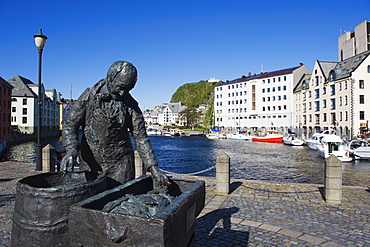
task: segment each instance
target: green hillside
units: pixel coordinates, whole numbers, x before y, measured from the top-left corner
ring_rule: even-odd
[[[203,104],[213,105],[213,93],[214,87],[218,84],[217,82],[199,81],[200,82],[193,83],[189,83],[185,84],[178,88],[176,92],[172,95],[170,103],[180,102],[184,103],[189,108],[193,108],[198,105]]]

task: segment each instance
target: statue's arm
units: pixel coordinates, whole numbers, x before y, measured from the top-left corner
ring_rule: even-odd
[[[130,108],[130,114],[132,119],[132,123],[131,130],[136,146],[138,152],[143,162],[144,166],[146,170],[150,170],[151,167],[156,166],[157,168],[158,164],[154,152],[152,145],[147,135],[146,131],[144,118],[140,109],[137,102],[131,97]]]
[[[66,150],[66,155],[63,159],[61,163],[61,169],[64,170],[69,170],[67,169],[73,170],[73,166],[75,159],[79,164],[79,146],[78,133],[80,126],[84,125],[86,103],[88,99],[89,93],[89,89],[86,89],[85,91],[71,106],[64,121],[63,126],[62,135],[63,139],[63,143]]]
[[[134,140],[139,154],[143,162],[144,167],[152,173],[153,181],[154,191],[159,192],[165,192],[170,184],[168,177],[159,169],[152,145],[147,135],[146,131],[144,118],[140,109],[137,102],[130,96],[131,105],[130,112],[132,119],[132,124],[131,129]]]

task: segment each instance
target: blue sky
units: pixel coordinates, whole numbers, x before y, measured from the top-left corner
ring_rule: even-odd
[[[370,21],[370,0],[335,1],[329,0],[294,1],[280,0],[243,1],[225,0],[180,1],[172,0],[58,0],[0,0],[0,76],[7,80],[16,75],[21,75],[37,84],[38,55],[32,35],[39,33],[40,27],[48,38],[43,54],[42,81],[47,89],[55,89],[62,93],[62,97],[69,99],[72,86],[72,98],[76,99],[84,90],[106,76],[106,72],[112,63],[118,60],[125,60],[133,63],[139,71],[139,80],[132,94],[143,110],[170,101],[171,96],[180,85],[216,77],[224,81],[238,78],[251,72],[272,71],[297,66],[303,62],[311,71],[316,60],[325,61],[337,61],[337,38],[345,31],[353,31],[354,27],[365,20]]]

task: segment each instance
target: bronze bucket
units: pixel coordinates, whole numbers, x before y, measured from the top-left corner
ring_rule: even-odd
[[[59,172],[55,173],[45,173],[27,177],[17,182],[15,204],[12,222],[11,246],[69,246],[68,241],[68,222],[69,206],[101,192],[107,189],[107,180],[105,175],[89,172]]]

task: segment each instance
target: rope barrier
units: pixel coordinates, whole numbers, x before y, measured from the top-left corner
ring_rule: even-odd
[[[216,166],[217,165],[213,166],[204,170],[196,172],[190,173],[183,173],[185,174],[171,172],[163,170],[164,169],[159,169],[163,172],[168,174],[177,175],[192,175],[190,176],[195,175],[197,175],[211,170],[215,168]]]

